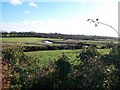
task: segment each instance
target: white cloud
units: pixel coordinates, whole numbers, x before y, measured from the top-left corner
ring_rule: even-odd
[[[17,23],[3,23],[1,27],[0,25],[0,29],[2,30],[17,31],[30,31],[41,32],[48,33],[52,32],[53,33],[58,32],[56,33],[71,34],[77,34],[92,35],[108,36],[116,36],[117,38],[117,33],[113,31],[113,30],[108,27],[107,27],[100,25],[99,26],[95,28],[94,26],[95,25],[91,23],[91,24],[85,20],[88,18],[78,18],[80,19],[70,20],[61,20],[51,19],[44,21],[25,21]]]
[[[27,10],[25,10],[24,12],[25,14],[29,14],[31,13]]]
[[[20,0],[10,0],[10,3],[14,5],[18,5],[22,4],[22,1]]]
[[[35,7],[38,7],[38,5],[33,2],[31,2],[30,1],[29,6]]]

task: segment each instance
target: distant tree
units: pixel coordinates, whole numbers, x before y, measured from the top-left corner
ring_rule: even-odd
[[[8,32],[6,31],[2,31],[2,35],[0,36],[6,37],[8,34]]]

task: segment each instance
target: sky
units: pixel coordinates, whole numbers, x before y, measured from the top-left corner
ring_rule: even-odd
[[[50,33],[58,33],[67,34],[92,35],[105,36],[109,36],[118,37],[118,34],[112,29],[111,28],[104,25],[100,25],[100,23],[96,28],[95,25],[92,23],[90,23],[86,20],[89,19],[94,19],[98,18],[100,22],[102,22],[108,24],[112,26],[117,30],[118,30],[118,4],[119,0],[74,0],[23,0],[2,0],[2,2],[0,2],[1,7],[0,8],[0,30],[9,31],[7,32],[13,31],[20,32],[20,31],[24,32],[35,31],[33,32]]]

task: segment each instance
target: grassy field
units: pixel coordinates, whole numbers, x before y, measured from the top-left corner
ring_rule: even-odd
[[[40,64],[43,66],[47,66],[49,63],[54,61],[58,59],[58,57],[62,56],[63,52],[70,60],[69,61],[71,62],[75,60],[76,58],[76,56],[78,56],[80,51],[82,50],[51,50],[47,51],[40,51],[28,52],[25,54],[34,55],[40,60],[37,61],[41,63]],[[98,49],[98,52],[102,54],[108,54],[109,53],[111,49]]]
[[[62,40],[60,39],[47,38],[42,38],[28,37],[18,37],[20,38],[16,37],[12,37],[8,38],[2,38],[2,42],[18,42],[22,43],[26,42],[31,43],[43,43],[42,40]]]
[[[65,45],[70,44],[68,45],[73,45],[74,43],[74,45],[78,43],[82,43],[86,44],[95,45],[99,48],[103,46],[103,45],[110,44],[111,41],[107,40],[109,41],[105,40],[101,41],[103,40],[98,41],[100,40],[78,40],[68,39],[66,40],[62,39],[48,38],[43,38],[29,37],[11,37],[9,38],[0,38],[1,41],[2,39],[2,43],[12,43],[17,44],[15,43],[25,46],[42,46],[48,44],[46,45],[53,46],[60,46],[64,44]],[[55,42],[54,44],[51,44],[43,42],[45,40],[51,40]],[[112,42],[115,43],[117,42]]]
[[[59,57],[64,53],[70,60],[71,61],[75,60],[76,58],[77,55],[78,57],[80,50],[80,49],[78,50],[53,50],[41,51],[27,52],[27,54],[34,55],[39,59],[38,61],[44,66],[46,66],[51,62],[58,59],[58,57]],[[69,40],[71,39],[66,40],[58,39],[46,38],[42,38],[28,37],[18,37],[20,38],[16,37],[11,37],[9,38],[1,38],[3,43],[6,42],[4,43],[8,42],[6,43],[12,43],[10,42],[15,43],[19,42],[22,43],[34,43],[43,44],[42,40],[54,40],[58,41],[71,42],[78,42],[78,41],[82,42],[93,43],[93,44],[99,42],[101,41],[99,41],[81,40]],[[108,54],[110,51],[110,49],[98,49],[99,53],[104,54]],[[34,45],[32,44],[26,44],[29,45]],[[100,42],[102,43],[105,41],[101,42],[103,41]],[[53,45],[55,45],[54,43]]]
[[[48,51],[36,51],[32,52],[28,52],[26,53],[30,55],[34,55],[40,60],[38,60],[41,64],[43,66],[47,66],[49,63],[58,59],[58,57],[62,56],[63,52],[70,60],[70,61],[74,60],[76,57],[77,54],[78,56],[78,51],[81,51],[79,50],[73,50],[75,51],[71,50],[50,50]]]
[[[36,43],[41,43],[43,39],[44,40],[54,40],[60,42],[58,41],[67,42],[81,42],[94,43],[99,43],[97,42],[102,43],[112,42],[110,41],[112,40],[76,40],[70,39],[66,40],[60,39],[46,38],[42,38],[30,37],[12,37],[8,38],[4,37],[6,38],[0,38],[1,41],[2,39],[2,42],[23,42]],[[117,43],[117,41],[112,41],[115,43]]]

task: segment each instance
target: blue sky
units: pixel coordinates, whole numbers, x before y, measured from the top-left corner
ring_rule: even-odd
[[[64,2],[42,2],[33,2],[36,0],[30,0],[26,2],[23,2],[23,0],[9,0],[6,2],[0,2],[2,5],[1,9],[2,13],[0,16],[2,20],[2,23],[0,23],[0,28],[1,30],[12,31],[28,31],[43,32],[48,33],[50,32],[55,33],[55,32],[67,34],[78,34],[91,35],[110,36],[117,36],[116,32],[115,32],[109,28],[101,25],[98,26],[100,27],[95,28],[93,24],[88,23],[86,20],[89,18],[99,18],[101,21],[102,22],[112,25],[117,29],[118,25],[117,21],[118,19],[117,5],[119,0],[77,0],[77,2],[68,2],[70,1]]]
[[[82,15],[91,10],[95,9],[94,6],[94,4],[89,5],[89,6],[85,4],[86,5],[76,2],[35,2],[36,5],[40,7],[34,8],[33,7],[28,5],[30,3],[26,2],[25,2],[21,5],[16,6],[11,4],[8,2],[4,2],[2,3],[2,7],[3,13],[2,11],[3,18],[3,22],[17,22],[25,20],[46,20],[50,18],[59,19],[69,19]],[[25,12],[26,10],[26,14]],[[28,14],[30,15],[27,15]]]

